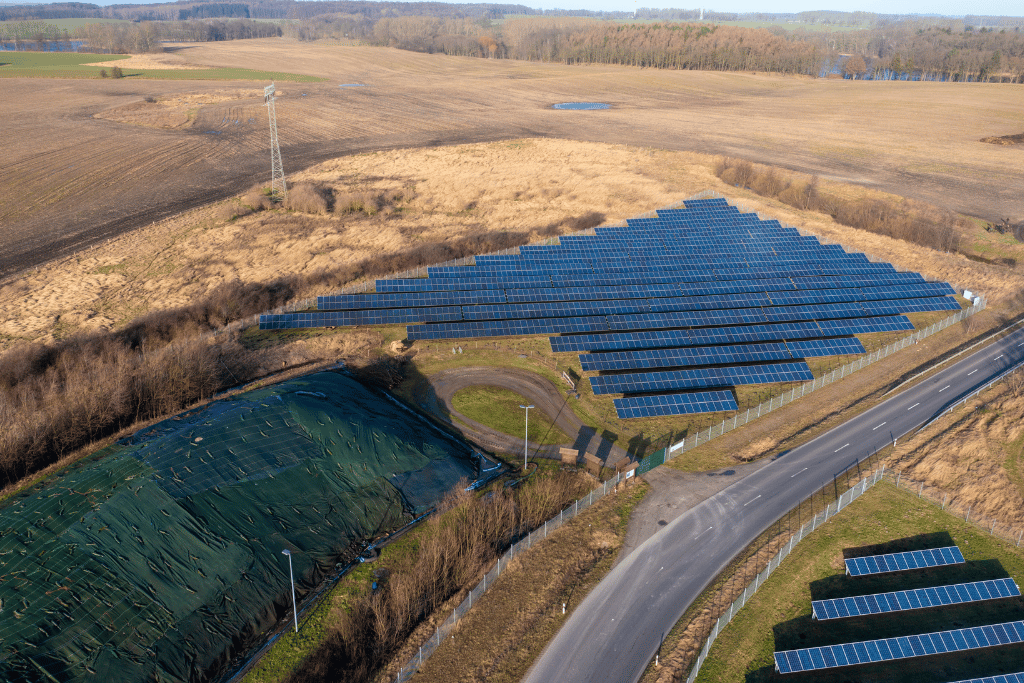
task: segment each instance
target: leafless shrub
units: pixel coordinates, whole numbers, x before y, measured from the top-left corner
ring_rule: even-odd
[[[254,211],[260,211],[272,208],[272,202],[262,188],[257,186],[250,189],[242,198],[242,204],[246,205]]]
[[[1007,376],[1006,380],[1006,384],[1010,392],[1014,397],[1019,398],[1024,397],[1024,369],[1019,369]]]
[[[287,193],[286,206],[291,209],[305,213],[316,214],[328,214],[329,206],[328,198],[329,192],[325,189],[309,183],[297,183],[290,188]]]
[[[536,477],[516,492],[495,485],[485,498],[479,498],[459,488],[437,507],[443,513],[431,517],[415,554],[397,562],[383,586],[376,592],[353,601],[347,613],[332,612],[334,622],[327,638],[288,679],[288,683],[308,683],[341,680],[354,682],[369,681],[419,622],[438,608],[449,598],[478,578],[481,572],[515,539],[552,516],[588,489],[585,475],[561,472],[553,475]]]
[[[961,251],[960,234],[967,224],[965,220],[948,211],[912,200],[885,200],[873,198],[846,199],[820,191],[818,176],[812,177],[809,182],[787,180],[774,168],[755,167],[745,160],[723,159],[716,165],[716,172],[724,182],[748,187],[761,195],[775,198],[798,209],[821,211],[830,215],[839,223],[902,240],[941,251],[952,252]]]

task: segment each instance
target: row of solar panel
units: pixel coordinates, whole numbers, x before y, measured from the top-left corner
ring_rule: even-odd
[[[824,620],[910,610],[1018,596],[1022,594],[1012,578],[999,579],[924,588],[912,590],[816,601],[812,601],[812,612],[815,619]]]
[[[618,416],[622,419],[730,411],[739,410],[736,401],[731,391],[712,391],[689,393],[617,398],[612,400]]]
[[[594,308],[587,307],[588,302],[560,302],[541,304],[508,304],[504,306],[431,307],[337,311],[315,311],[300,313],[260,315],[261,329],[278,329],[404,323],[457,323],[462,320],[474,334],[461,336],[477,336],[478,323],[527,321],[547,333],[566,331],[556,321],[546,330],[546,320],[576,319],[571,331],[590,332],[612,330],[649,330],[684,327],[707,327],[793,321],[850,318],[921,311],[958,310],[960,306],[950,297],[765,308],[720,309],[701,311],[673,311],[650,313],[601,315],[608,307],[607,301]],[[412,325],[408,330],[411,335],[427,331]],[[503,319],[498,317],[503,314],[516,317]],[[494,336],[506,333],[496,332],[484,336]],[[455,333],[459,328],[457,324],[450,328]]]
[[[1024,672],[1018,672],[1020,673],[1000,674],[985,677],[959,681],[955,683],[1024,683]]]
[[[763,384],[814,380],[813,375],[806,362],[798,362],[726,367],[596,376],[589,378],[594,395],[642,393],[677,390],[757,384]]]
[[[583,287],[575,286],[557,287],[551,285],[550,278],[537,278],[545,284],[535,287],[522,287],[499,278],[481,279],[462,281],[451,278],[433,279],[423,278],[376,280],[376,293],[450,291],[464,291],[504,289],[510,301],[531,300],[537,301],[588,298],[641,298],[651,296],[671,296],[683,293],[693,295],[737,292],[807,290],[925,283],[924,277],[917,273],[877,273],[868,275],[781,277],[724,281],[709,281],[685,283],[671,282],[656,282],[641,284],[621,284]]]
[[[770,262],[844,262],[869,263],[868,259],[861,254],[834,254],[825,248],[783,250],[766,247],[748,250],[737,245],[720,245],[715,249],[659,248],[641,252],[631,252],[611,249],[596,251],[567,251],[560,254],[532,254],[521,256],[476,256],[474,266],[462,266],[466,268],[490,268],[524,269],[543,267],[569,268],[608,267],[617,264],[624,266],[672,266],[676,264],[711,265],[723,264],[732,267],[745,263],[754,264]]]
[[[776,670],[783,674],[894,660],[997,646],[1024,642],[1024,620],[1005,623],[924,634],[779,652],[775,653]]]
[[[645,263],[597,263],[592,266],[565,266],[553,265],[549,267],[531,266],[527,262],[521,265],[451,266],[428,267],[428,277],[507,277],[569,275],[619,273],[633,273],[640,274],[648,272],[689,277],[700,275],[707,279],[750,279],[746,273],[751,273],[751,277],[760,277],[755,273],[862,274],[877,272],[895,272],[892,264],[867,262],[857,259],[845,259],[780,261],[776,260],[767,261],[762,265],[709,264],[705,259],[685,260],[671,259],[665,264]]]
[[[519,281],[548,282],[556,286],[571,285],[581,286],[629,284],[649,282],[699,282],[741,280],[781,277],[827,276],[836,275],[865,275],[896,272],[891,264],[869,263],[856,266],[837,266],[829,264],[810,264],[803,263],[768,267],[734,268],[712,268],[684,270],[676,270],[669,268],[656,268],[584,272],[551,270],[532,270],[498,271],[475,270],[471,266],[460,272],[452,267],[428,268],[428,276],[433,278],[493,279],[515,282]]]
[[[852,255],[847,255],[840,258],[823,258],[819,256],[794,253],[781,255],[767,254],[762,257],[752,257],[711,259],[708,254],[695,254],[690,257],[667,256],[646,258],[635,261],[624,259],[609,260],[595,259],[536,261],[525,260],[503,263],[484,263],[472,266],[441,266],[428,268],[428,277],[449,277],[480,276],[491,277],[508,273],[525,274],[535,273],[566,274],[638,273],[660,271],[726,272],[764,268],[776,269],[793,267],[810,268],[826,266],[850,268],[865,268],[875,264]],[[891,270],[883,267],[882,272]]]
[[[656,296],[614,298],[602,296],[609,288],[572,288],[572,295],[555,288],[508,290],[511,294],[498,290],[363,294],[325,296],[317,298],[317,310],[355,310],[379,308],[408,308],[422,306],[467,305],[464,314],[467,319],[482,319],[515,317],[583,315],[618,313],[722,309],[755,306],[782,306],[798,304],[834,303],[929,297],[953,294],[952,288],[946,283],[918,283],[910,284],[827,289],[761,291],[681,296],[681,286],[651,285],[643,293]],[[505,305],[508,298],[513,300]]]
[[[905,316],[884,316],[857,319],[812,321],[763,325],[711,328],[688,330],[666,330],[553,337],[549,339],[553,352],[571,352],[612,351],[752,343],[769,341],[806,339],[878,332],[889,332],[913,330],[913,326]],[[418,337],[424,339],[447,338],[439,335]]]
[[[636,369],[646,369],[758,362],[836,355],[861,354],[866,351],[860,341],[854,337],[731,346],[691,347],[653,350],[613,352],[579,355],[583,372],[597,372]]]
[[[950,546],[941,548],[911,551],[846,559],[845,563],[847,575],[858,576],[916,569],[953,564],[965,563],[965,559],[957,546]]]
[[[846,253],[840,245],[823,245],[814,238],[761,236],[753,237],[745,236],[683,237],[676,238],[665,236],[643,239],[613,239],[602,237],[592,237],[556,245],[526,245],[519,247],[519,255],[485,255],[475,257],[475,262],[509,262],[519,259],[535,260],[539,258],[586,257],[591,254],[621,258],[628,256],[648,255],[653,256],[670,252],[708,251],[779,252],[808,251],[832,254]]]
[[[559,238],[559,244],[525,245],[519,247],[519,255],[524,256],[531,254],[560,254],[569,251],[603,250],[624,247],[628,250],[648,249],[655,250],[672,245],[688,247],[699,244],[742,244],[754,247],[765,245],[789,245],[805,247],[824,247],[834,251],[844,251],[840,245],[824,245],[814,236],[802,236],[794,232],[781,231],[753,233],[747,229],[740,233],[722,234],[703,233],[699,231],[670,231],[653,231],[620,238],[609,234],[590,236],[566,236]]]

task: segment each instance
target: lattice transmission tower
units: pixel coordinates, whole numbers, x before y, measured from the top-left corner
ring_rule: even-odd
[[[265,87],[265,103],[268,109],[271,143],[271,169],[272,173],[271,188],[271,198],[282,201],[286,198],[287,191],[278,139],[275,104],[275,84]]]

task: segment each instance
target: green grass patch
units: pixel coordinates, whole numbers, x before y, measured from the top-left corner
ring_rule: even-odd
[[[935,683],[1024,670],[1024,645],[992,648],[901,661],[782,676],[775,675],[773,653],[777,651],[937,631],[1024,619],[1024,600],[1017,598],[822,622],[811,619],[811,600],[843,597],[1012,576],[1020,584],[1024,578],[1024,551],[1007,542],[992,536],[910,493],[883,482],[803,541],[715,641],[697,681],[757,683],[770,681],[838,683],[852,679],[864,682]],[[958,544],[968,563],[928,570],[863,577],[846,577],[843,562],[843,550],[876,545],[872,552],[891,552],[950,544]]]
[[[524,435],[526,427],[526,411],[518,406],[528,404],[527,398],[511,390],[490,386],[475,386],[463,389],[455,393],[452,398],[453,409],[473,420],[503,433],[520,438]],[[558,428],[547,415],[537,408],[531,411],[529,423],[530,431],[528,440],[542,445],[557,444],[570,444],[573,440]]]
[[[15,78],[101,78],[101,70],[109,71],[119,61],[127,59],[130,55],[113,55],[78,53],[35,52],[2,52],[0,56],[0,77]],[[326,80],[318,77],[289,73],[237,68],[181,69],[124,69],[124,78],[172,80],[234,80],[316,82]],[[88,65],[96,62],[105,62],[100,65]]]

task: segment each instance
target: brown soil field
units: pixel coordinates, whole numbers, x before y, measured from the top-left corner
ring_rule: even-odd
[[[314,182],[333,188],[338,195],[387,194],[396,198],[372,217],[361,213],[318,215],[276,210],[229,220],[225,213],[237,200],[197,208],[40,266],[0,284],[0,349],[22,340],[48,342],[79,331],[115,328],[144,313],[187,304],[227,281],[268,282],[281,275],[306,274],[446,240],[508,230],[530,233],[555,223],[570,232],[576,218],[597,210],[610,222],[668,204],[707,188],[726,193],[750,209],[893,263],[899,267],[984,293],[996,306],[1024,290],[1024,268],[982,263],[838,225],[822,214],[795,210],[781,203],[727,186],[713,174],[714,156],[542,138],[430,148],[381,151],[341,157],[289,176],[291,183]],[[1024,247],[1004,240],[991,247],[1024,263]],[[979,227],[974,238],[983,246],[996,239]],[[828,183],[838,191],[866,192],[849,186]]]
[[[530,137],[543,137],[730,155],[875,187],[990,220],[1024,220],[1018,200],[1024,188],[1017,149],[981,143],[980,138],[1018,133],[1022,122],[1021,85],[851,82],[741,73],[642,70],[628,67],[564,65],[426,55],[385,48],[308,44],[278,38],[184,46],[176,52],[190,64],[283,70],[326,77],[327,83],[282,86],[278,115],[285,170],[290,174],[330,159],[359,152]],[[186,109],[186,119],[155,116],[143,106],[134,120],[123,107],[154,98],[157,102],[254,87],[254,83],[122,80],[11,79],[0,111],[11,140],[0,176],[0,223],[6,228],[0,241],[0,278],[193,207],[224,198],[267,178],[268,135],[261,97],[221,100]],[[584,112],[551,110],[552,103],[580,100],[605,101],[611,110]],[[346,83],[364,83],[368,87],[338,88]]]

